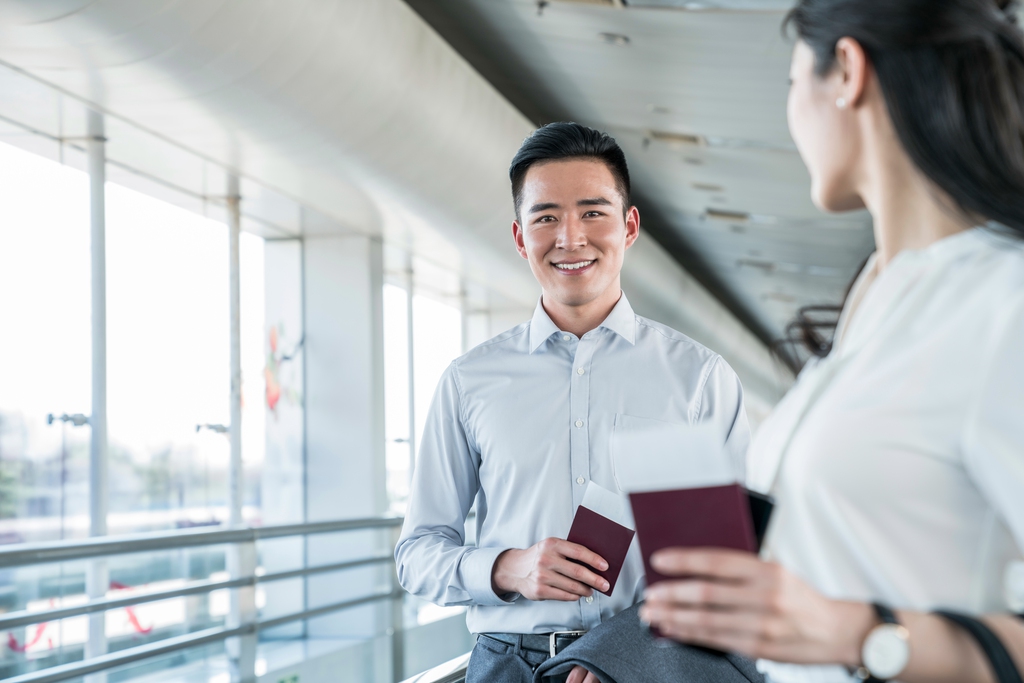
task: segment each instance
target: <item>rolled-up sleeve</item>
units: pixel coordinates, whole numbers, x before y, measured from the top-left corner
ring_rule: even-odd
[[[407,513],[400,538],[394,551],[400,584],[410,593],[440,605],[503,605],[511,603],[493,592],[491,578],[493,564],[504,548],[477,548],[465,545],[465,521],[479,489],[479,454],[470,442],[465,428],[457,364],[452,363],[441,378],[428,415],[418,454]]]
[[[704,383],[701,400],[698,422],[713,422],[720,430],[725,452],[733,466],[738,481],[745,481],[747,452],[750,442],[750,431],[743,400],[743,390],[738,377],[729,365],[720,357],[716,357]]]

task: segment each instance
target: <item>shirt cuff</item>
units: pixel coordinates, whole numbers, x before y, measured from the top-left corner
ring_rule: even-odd
[[[492,577],[493,567],[499,555],[504,552],[507,548],[477,548],[466,553],[463,557],[461,564],[460,571],[463,584],[475,605],[496,606],[510,605],[521,596],[517,593],[511,593],[500,596],[493,591],[492,584]]]

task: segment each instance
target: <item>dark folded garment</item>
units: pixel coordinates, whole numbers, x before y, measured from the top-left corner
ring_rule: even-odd
[[[764,683],[764,677],[757,671],[754,661],[736,655],[720,653],[705,649],[654,641],[638,618],[638,604],[601,625],[540,666],[534,674],[534,683],[546,683],[568,674],[574,666],[582,666],[597,676],[602,683]]]

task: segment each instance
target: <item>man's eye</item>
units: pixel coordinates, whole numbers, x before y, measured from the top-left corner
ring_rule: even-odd
[[[552,216],[548,215],[547,216],[543,216],[539,218],[534,222],[539,223],[551,222],[555,220],[556,219]]]
[[[584,217],[599,217],[603,215],[601,212],[597,211],[589,211],[584,214]]]

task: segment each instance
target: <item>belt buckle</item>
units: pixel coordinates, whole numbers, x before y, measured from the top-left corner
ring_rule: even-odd
[[[557,632],[549,633],[549,651],[550,657],[556,657],[556,638],[559,636],[575,636],[580,637],[586,634],[586,631],[561,631]]]

